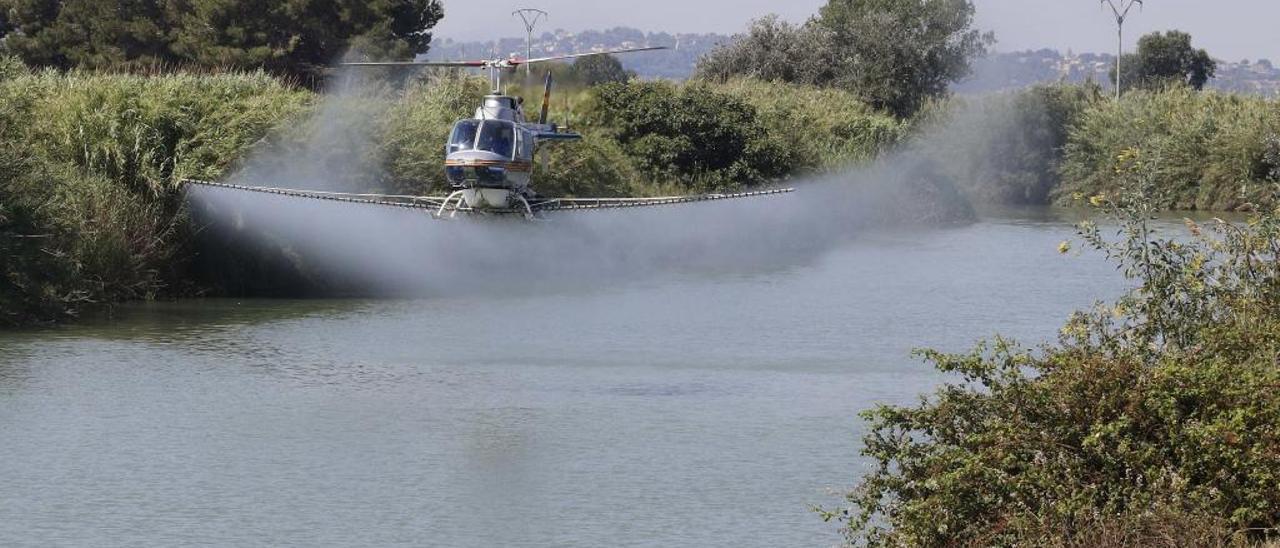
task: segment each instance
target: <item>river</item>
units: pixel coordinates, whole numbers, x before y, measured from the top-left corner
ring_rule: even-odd
[[[1051,340],[1071,311],[1118,295],[1127,283],[1097,255],[1058,254],[1057,243],[1072,236],[1071,224],[1050,211],[993,214],[964,227],[868,233],[805,264],[742,271],[680,272],[551,293],[402,300],[213,300],[126,306],[107,317],[64,327],[0,335],[0,546],[174,546],[187,544],[297,546],[825,546],[841,540],[837,526],[822,522],[811,506],[834,506],[869,464],[857,454],[865,427],[856,413],[878,403],[907,403],[947,379],[909,355],[916,346],[961,351],[997,332],[1032,344]]]

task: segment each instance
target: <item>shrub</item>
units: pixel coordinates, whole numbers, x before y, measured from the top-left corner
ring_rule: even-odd
[[[1260,176],[1271,182],[1280,182],[1280,134],[1272,134],[1268,136],[1264,145],[1264,150],[1258,171]]]
[[[905,125],[886,113],[875,110],[858,100],[852,93],[836,89],[744,79],[736,79],[712,87],[716,92],[733,96],[752,106],[769,139],[776,142],[776,147],[786,151],[791,173],[840,168],[850,163],[871,160],[898,143],[905,133]]]
[[[846,524],[849,543],[874,545],[1029,545],[1084,546],[1110,538],[1157,530],[1173,535],[1166,545],[1227,545],[1265,537],[1280,519],[1280,363],[1280,210],[1268,210],[1242,226],[1221,221],[1205,228],[1188,221],[1187,235],[1160,237],[1149,222],[1156,210],[1150,197],[1157,190],[1150,173],[1139,168],[1146,156],[1130,150],[1121,161],[1126,191],[1108,198],[1093,198],[1121,221],[1121,240],[1109,241],[1095,224],[1081,225],[1081,239],[1118,262],[1139,287],[1114,305],[1076,314],[1064,328],[1058,344],[1032,351],[1000,339],[962,355],[921,352],[941,370],[963,377],[914,407],[883,406],[864,414],[873,424],[864,451],[877,465],[848,496],[850,507],[825,514]]]
[[[210,76],[176,75],[159,78],[134,76],[44,72],[0,81],[0,132],[4,178],[0,193],[6,262],[6,283],[0,286],[0,320],[9,323],[54,319],[77,312],[83,304],[152,297],[162,292],[182,292],[188,238],[178,181],[184,177],[216,178],[278,121],[301,110],[310,94],[291,90],[262,74]]]
[[[12,79],[28,73],[28,69],[18,57],[0,53],[0,81]],[[0,52],[4,51],[0,48]]]
[[[470,77],[459,73],[447,73],[411,85],[384,113],[388,122],[380,138],[380,150],[385,159],[388,182],[386,190],[401,193],[427,194],[447,190],[448,184],[444,177],[443,168],[444,144],[455,121],[471,116],[483,95],[489,92],[486,79]]]
[[[641,82],[621,84],[607,84],[593,88],[594,105],[593,126],[604,128],[607,135],[617,140],[644,174],[661,180],[675,179],[691,189],[729,188],[762,182],[786,174],[791,160],[789,152],[770,140],[753,107],[740,99],[699,84],[678,87],[664,83]]]
[[[1235,210],[1269,201],[1267,138],[1280,133],[1280,107],[1272,100],[1207,92],[1198,93],[1183,86],[1155,92],[1134,92],[1120,102],[1104,101],[1085,111],[1070,131],[1062,167],[1063,184],[1052,194],[1059,204],[1069,203],[1072,195],[1114,194],[1123,177],[1118,171],[1120,152],[1132,148],[1142,149],[1151,161],[1144,166],[1168,190],[1159,206],[1174,209]]]
[[[625,70],[619,60],[611,55],[598,55],[578,58],[573,64],[572,68],[578,79],[587,86],[592,86],[607,83],[624,83],[636,77],[635,73]]]

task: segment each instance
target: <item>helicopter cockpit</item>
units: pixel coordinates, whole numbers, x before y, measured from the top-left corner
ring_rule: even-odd
[[[469,119],[456,122],[448,144],[447,153],[451,154],[456,152],[473,151],[487,152],[501,157],[505,159],[513,159],[516,148],[517,130],[514,123],[503,120],[479,120]]]

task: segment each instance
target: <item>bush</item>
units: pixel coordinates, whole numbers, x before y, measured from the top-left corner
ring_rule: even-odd
[[[1268,159],[1268,139],[1280,133],[1280,106],[1272,100],[1207,92],[1199,93],[1183,86],[1155,92],[1134,92],[1120,102],[1104,101],[1084,112],[1070,132],[1062,166],[1063,183],[1052,195],[1059,204],[1069,204],[1073,195],[1115,194],[1123,175],[1117,171],[1120,153],[1131,148],[1142,149],[1149,161],[1143,167],[1168,190],[1159,206],[1170,209],[1234,210],[1247,209],[1252,204],[1268,203],[1270,199],[1268,180],[1273,166]]]
[[[303,109],[309,93],[294,91],[261,74],[210,76],[175,75],[161,78],[44,72],[0,81],[0,133],[4,178],[0,192],[6,263],[6,283],[0,286],[0,321],[8,323],[58,319],[89,303],[153,297],[163,292],[182,292],[188,238],[178,181],[185,177],[216,178],[278,121]]]
[[[905,133],[905,125],[887,113],[877,111],[861,102],[850,92],[835,89],[744,79],[736,79],[712,87],[716,92],[733,96],[745,102],[755,109],[756,117],[764,127],[769,139],[776,142],[776,147],[786,151],[791,173],[840,168],[854,162],[872,160],[899,142]]]
[[[617,140],[643,173],[659,180],[674,179],[690,189],[719,189],[759,183],[785,175],[792,160],[789,151],[770,140],[753,107],[739,98],[715,91],[708,86],[697,84],[680,87],[664,83],[643,82],[597,86],[593,90],[595,105],[592,126],[604,128],[607,135]]]
[[[1261,164],[1259,167],[1260,175],[1270,182],[1280,182],[1280,134],[1272,134],[1267,137],[1264,147]]]
[[[388,181],[387,190],[399,193],[427,194],[448,190],[448,184],[444,177],[444,145],[455,121],[472,116],[483,95],[489,92],[487,80],[456,73],[448,73],[443,75],[413,84],[384,112],[387,122],[380,139],[380,150],[385,159]]]
[[[1280,521],[1280,368],[1280,210],[1269,210],[1243,225],[1220,222],[1205,228],[1188,221],[1188,234],[1160,237],[1148,222],[1154,213],[1155,179],[1139,168],[1146,156],[1130,150],[1121,161],[1126,191],[1108,199],[1093,198],[1121,221],[1123,239],[1109,242],[1095,224],[1081,225],[1081,239],[1118,262],[1139,287],[1115,305],[1077,314],[1063,329],[1059,344],[1032,351],[1000,339],[961,356],[921,352],[942,371],[963,376],[964,383],[947,385],[915,407],[882,406],[863,415],[873,423],[863,451],[878,464],[848,496],[850,507],[826,514],[845,523],[849,543],[875,545],[1028,545],[1085,546],[1155,530],[1171,537],[1139,540],[1138,545],[1228,545],[1264,538]]]
[[[624,83],[636,77],[635,73],[625,70],[619,60],[611,55],[599,55],[578,58],[572,65],[573,71],[584,85],[591,86],[607,83]]]
[[[4,81],[24,75],[29,72],[24,63],[17,57],[0,53],[0,81]],[[0,52],[4,51],[0,48]]]

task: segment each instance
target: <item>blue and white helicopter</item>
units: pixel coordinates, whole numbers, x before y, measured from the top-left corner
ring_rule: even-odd
[[[548,121],[552,82],[551,72],[546,75],[543,100],[537,121],[528,121],[523,107],[524,99],[503,93],[502,73],[520,66],[586,57],[668,49],[664,47],[642,47],[526,59],[513,58],[467,61],[356,62],[342,64],[353,67],[443,67],[488,69],[492,87],[471,118],[456,121],[446,145],[445,175],[454,192],[444,196],[416,196],[348,193],[237,185],[214,182],[188,180],[190,184],[310,198],[427,209],[438,219],[453,218],[458,214],[521,215],[528,219],[540,218],[542,212],[639,207],[760,196],[792,192],[790,188],[737,193],[637,198],[549,198],[538,195],[530,185],[538,144],[543,141],[575,141],[583,137]]]

